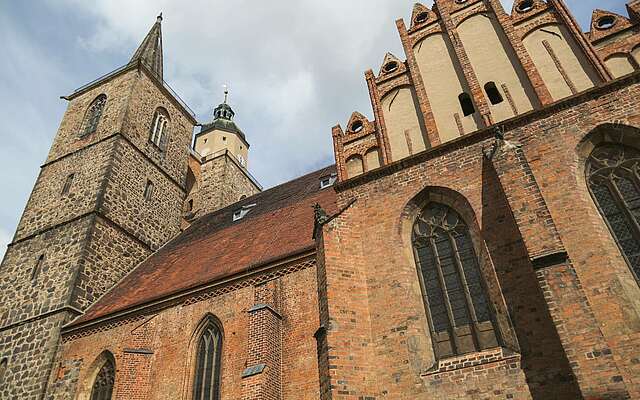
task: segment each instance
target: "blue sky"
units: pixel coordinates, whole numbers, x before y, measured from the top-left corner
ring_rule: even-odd
[[[337,123],[345,124],[352,111],[357,110],[370,117],[371,113],[363,72],[370,67],[377,71],[386,51],[403,56],[394,21],[399,17],[409,18],[413,2],[394,0],[293,0],[273,2],[250,0],[191,0],[187,2],[172,0],[46,0],[20,1],[0,0],[0,35],[3,39],[0,62],[0,192],[0,256],[5,251],[67,105],[60,96],[126,63],[154,21],[159,11],[163,12],[165,79],[195,111],[202,123],[210,119],[213,107],[222,100],[222,84],[231,85],[231,103],[237,113],[236,120],[251,142],[250,170],[266,188],[333,162],[330,128]],[[625,15],[624,0],[567,0],[584,29],[588,27],[592,10],[600,7]],[[503,1],[508,11],[513,1]]]

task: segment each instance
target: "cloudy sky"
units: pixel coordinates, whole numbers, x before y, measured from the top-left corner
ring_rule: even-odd
[[[401,17],[409,19],[413,2],[409,0],[188,0],[36,0],[24,1],[0,0],[0,35],[3,39],[0,58],[0,249],[1,256],[13,234],[42,162],[45,158],[66,106],[60,96],[126,63],[162,10],[165,65],[165,79],[194,110],[202,122],[210,119],[213,107],[221,101],[223,83],[231,85],[231,103],[237,114],[236,121],[245,132],[251,145],[250,170],[266,188],[333,162],[330,128],[337,123],[345,124],[352,111],[357,110],[372,117],[363,72],[369,68],[378,69],[386,51],[403,56],[394,21]],[[567,0],[583,27],[588,26],[592,9],[600,7],[624,14],[624,0]],[[508,11],[513,1],[503,0]]]

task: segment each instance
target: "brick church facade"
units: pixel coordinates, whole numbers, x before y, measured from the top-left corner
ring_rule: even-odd
[[[590,32],[583,33],[562,0],[517,0],[509,13],[495,0],[436,0],[432,9],[416,3],[410,22],[396,21],[406,60],[387,54],[378,73],[365,72],[374,119],[354,111],[346,125],[332,128],[335,164],[265,191],[248,171],[249,143],[226,100],[215,109],[212,121],[199,124],[190,109],[164,82],[160,16],[128,64],[66,96],[69,105],[0,268],[0,399],[190,399],[392,400],[411,399],[640,399],[640,34],[640,0],[628,3],[628,17],[601,10],[594,11]]]

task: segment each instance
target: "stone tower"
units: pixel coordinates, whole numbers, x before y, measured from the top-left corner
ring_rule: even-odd
[[[46,381],[51,371],[62,327],[109,289],[136,265],[179,232],[186,186],[189,151],[195,119],[191,112],[163,81],[163,64],[161,22],[160,16],[130,61],[124,66],[80,88],[66,98],[69,104],[51,148],[0,268],[0,361],[7,365],[0,398],[41,399]]]
[[[254,177],[248,172],[248,154],[250,146],[245,135],[234,122],[235,113],[228,103],[228,91],[225,90],[224,102],[215,108],[212,121],[201,126],[201,130],[195,137],[193,160],[190,164],[190,171],[200,178],[195,180],[199,186],[195,190],[189,189],[187,208],[191,218],[205,214],[227,206],[261,191],[261,187]]]

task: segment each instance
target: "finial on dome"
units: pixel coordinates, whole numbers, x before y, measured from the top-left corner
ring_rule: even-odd
[[[161,11],[160,13],[157,17],[157,22],[161,22],[163,20],[162,13]]]
[[[227,104],[229,91],[229,88],[227,84],[223,84],[224,94],[224,104]]]

